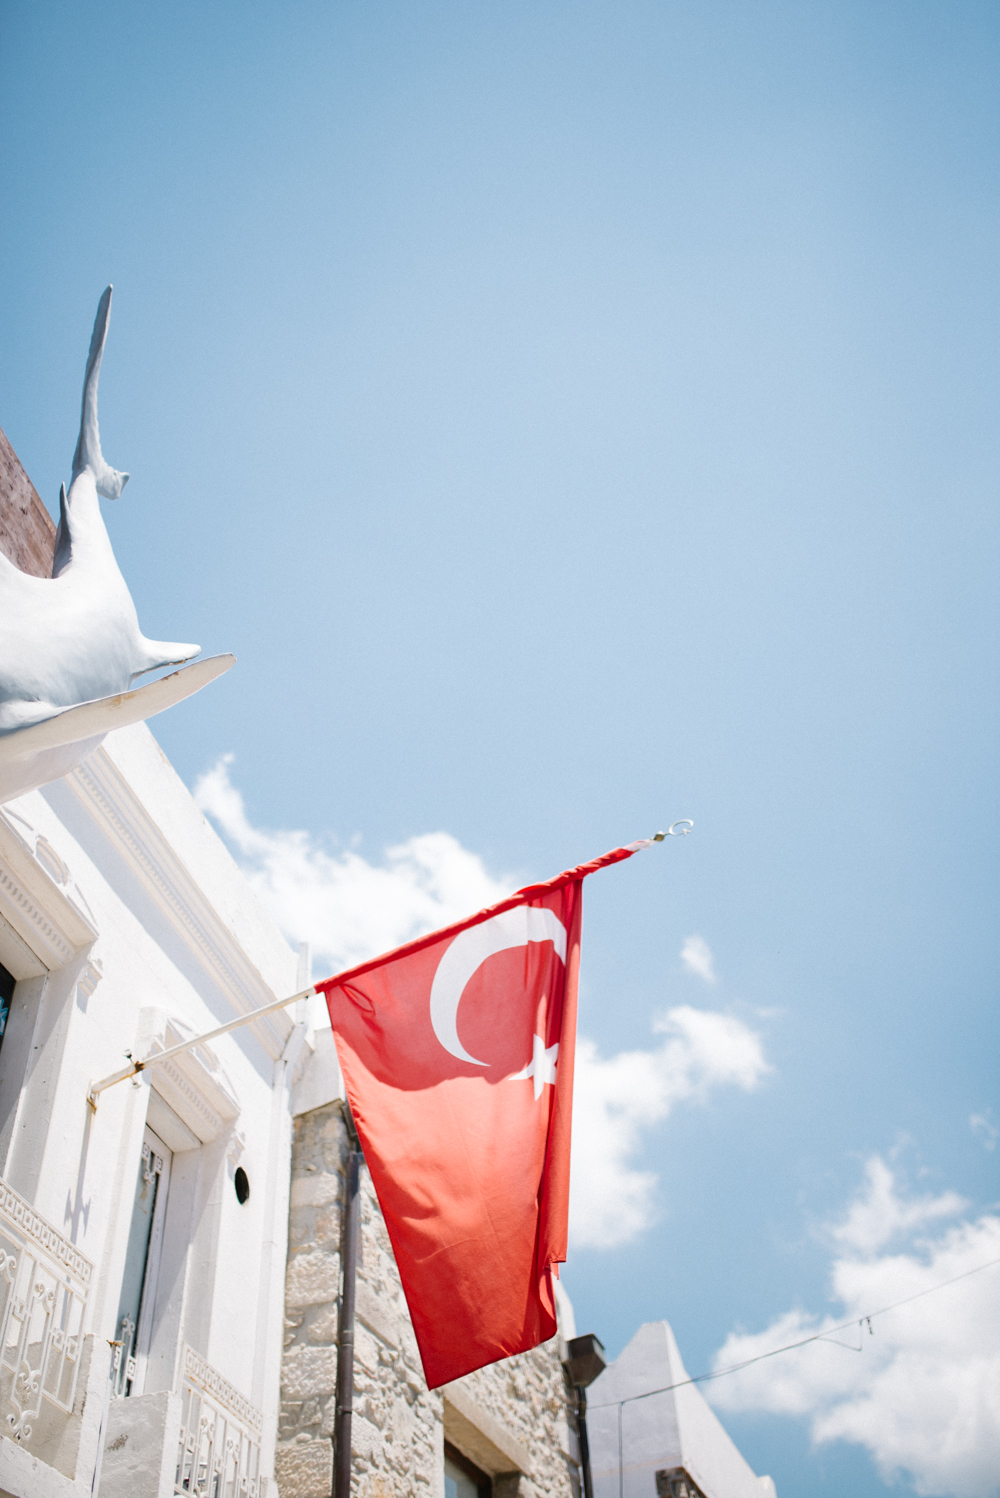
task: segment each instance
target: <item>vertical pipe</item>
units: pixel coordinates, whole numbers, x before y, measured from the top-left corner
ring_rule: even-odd
[[[351,1436],[353,1393],[355,1299],[360,1217],[359,1183],[361,1155],[352,1121],[347,1113],[350,1147],[345,1172],[345,1193],[342,1244],[343,1284],[339,1317],[335,1415],[333,1439],[334,1449],[333,1498],[351,1498]]]
[[[586,1391],[585,1387],[578,1387],[576,1391],[577,1395],[577,1426],[579,1442],[583,1482],[584,1498],[593,1498],[593,1493],[588,1433],[586,1417],[587,1403]]]

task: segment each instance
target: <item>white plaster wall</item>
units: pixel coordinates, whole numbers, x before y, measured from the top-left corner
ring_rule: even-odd
[[[26,1075],[0,1162],[3,1176],[95,1264],[86,1330],[102,1342],[113,1336],[133,1196],[150,1091],[150,1073],[102,1093],[96,1115],[85,1103],[89,1083],[123,1065],[126,1051],[140,1046],[140,1011],[155,1008],[203,1033],[266,1001],[295,991],[297,960],[143,724],[110,736],[98,768],[126,807],[138,843],[131,852],[85,784],[61,781],[23,798],[10,808],[42,834],[68,866],[99,933],[96,941],[35,985],[42,990],[32,1018]],[[240,1028],[211,1046],[242,1106],[234,1127],[245,1137],[240,1161],[251,1182],[250,1200],[241,1207],[233,1189],[230,1133],[174,1158],[146,1392],[175,1387],[177,1349],[186,1340],[252,1403],[277,1402],[288,1194],[291,1067],[300,1033],[283,1013],[273,1021]],[[77,989],[77,978],[90,961],[100,963],[104,974],[88,997]],[[265,1429],[264,1471],[271,1470],[274,1418]]]

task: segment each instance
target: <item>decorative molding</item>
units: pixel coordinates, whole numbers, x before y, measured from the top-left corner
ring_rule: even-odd
[[[49,970],[64,966],[73,955],[73,946],[65,940],[32,898],[5,868],[0,867],[0,909],[9,923]]]
[[[237,939],[219,915],[104,748],[97,750],[65,778],[65,783],[78,796],[207,973],[222,990],[236,1014],[245,1014],[278,998],[248,958]],[[273,1060],[278,1060],[293,1025],[283,1013],[256,1020],[248,1026]]]
[[[198,1139],[203,1143],[216,1139],[228,1129],[240,1115],[241,1105],[237,1095],[212,1048],[201,1044],[175,1057],[149,1065],[147,1072],[151,1085]],[[191,1037],[193,1032],[187,1025],[176,1019],[167,1020],[159,1011],[145,1011],[154,1021],[154,1031],[148,1042],[148,1054],[167,1050]]]
[[[240,1130],[234,1130],[232,1134],[226,1151],[227,1159],[234,1171],[238,1165],[246,1146],[246,1134]]]
[[[62,968],[72,959],[77,949],[92,944],[98,933],[94,919],[68,868],[52,846],[22,817],[7,807],[0,811],[0,913],[48,970]]]
[[[76,1279],[85,1296],[93,1274],[93,1265],[77,1248],[46,1220],[5,1181],[0,1178],[0,1216],[9,1219],[31,1243],[61,1265]]]
[[[231,1384],[186,1343],[183,1349],[180,1372],[180,1384],[189,1383],[203,1390],[211,1396],[212,1400],[259,1437],[262,1430],[263,1414]]]
[[[78,977],[77,982],[77,1001],[81,1009],[85,1012],[90,998],[103,976],[103,963],[98,959],[93,959],[88,962]]]

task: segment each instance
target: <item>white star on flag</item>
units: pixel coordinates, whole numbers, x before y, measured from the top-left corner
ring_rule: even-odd
[[[556,1060],[559,1048],[558,1042],[550,1047],[546,1048],[542,1037],[536,1034],[533,1038],[533,1060],[521,1071],[510,1076],[507,1080],[522,1080],[533,1079],[535,1101],[539,1098],[545,1084],[555,1085],[556,1077]]]

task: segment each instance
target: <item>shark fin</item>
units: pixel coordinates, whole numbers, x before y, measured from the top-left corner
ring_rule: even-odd
[[[130,475],[115,470],[106,463],[101,452],[98,419],[98,382],[110,315],[112,288],[109,284],[100,299],[91,340],[84,384],[80,433],[73,461],[72,478],[88,469],[93,474],[98,493],[109,499],[118,499]]]
[[[60,485],[60,514],[55,541],[52,571],[52,577],[57,578],[68,564],[72,556],[72,547],[67,510],[67,499],[65,483]]]

